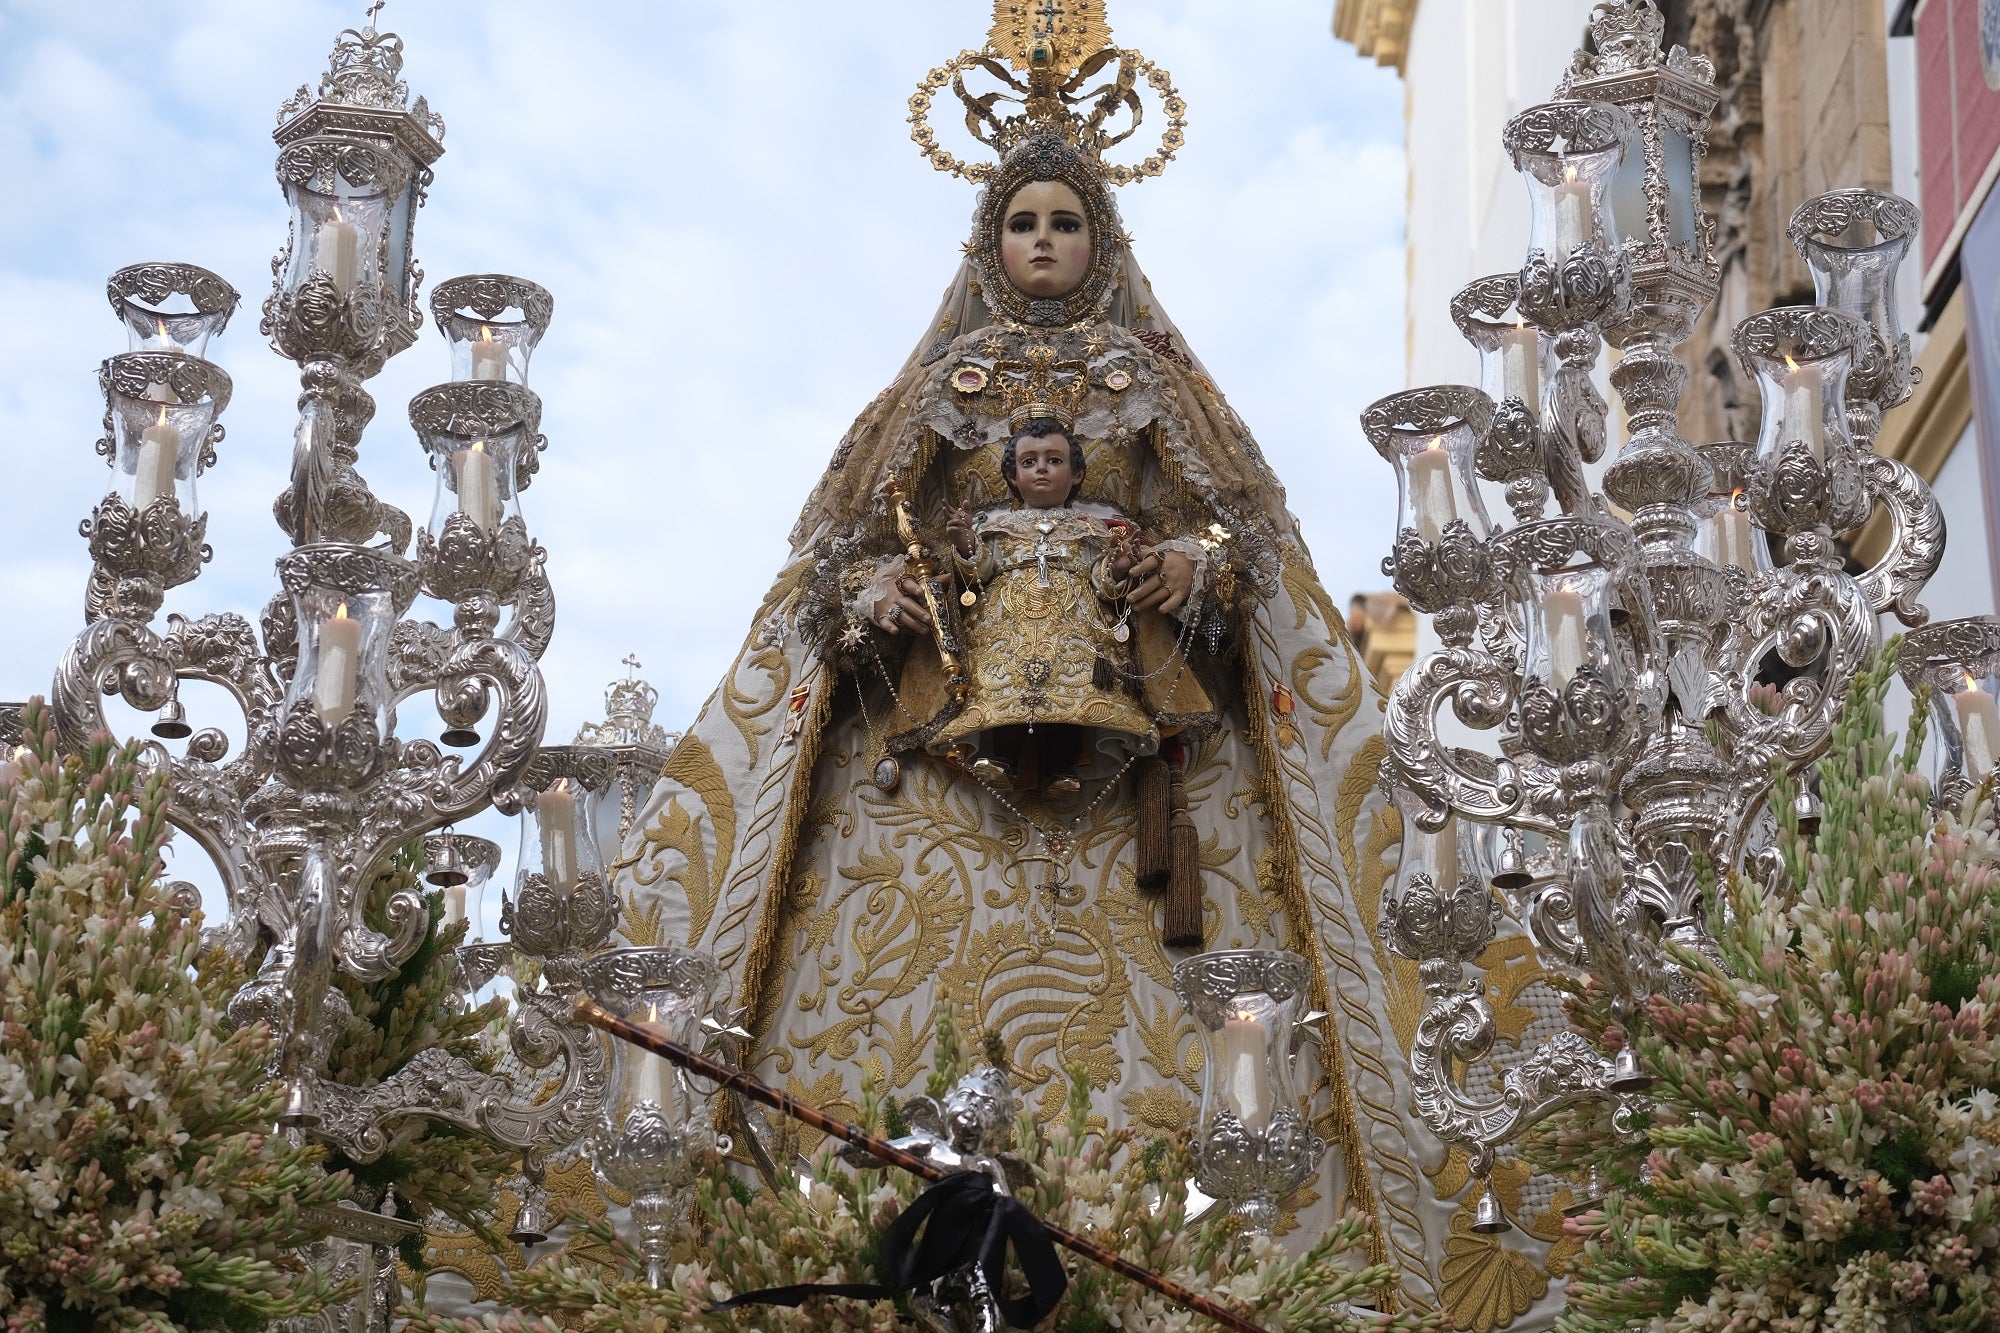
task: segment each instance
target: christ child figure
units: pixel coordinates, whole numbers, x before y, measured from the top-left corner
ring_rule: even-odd
[[[971,764],[980,778],[1016,786],[1075,790],[1078,769],[1089,765],[1094,754],[1149,754],[1158,747],[1160,731],[1135,683],[1130,640],[1133,611],[1165,601],[1151,595],[1168,584],[1161,570],[1169,557],[1139,547],[1137,526],[1104,506],[1073,504],[1084,475],[1084,452],[1066,422],[1045,415],[1022,423],[1005,445],[1000,468],[1019,505],[973,513],[962,507],[951,512],[946,525],[960,583],[975,594],[965,620],[971,685],[965,704],[935,735],[931,747],[976,755]]]

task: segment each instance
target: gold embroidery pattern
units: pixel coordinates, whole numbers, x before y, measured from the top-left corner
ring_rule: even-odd
[[[978,563],[988,590],[964,619],[973,680],[971,697],[931,744],[936,749],[996,726],[1027,722],[1098,727],[1149,738],[1157,735],[1150,717],[1112,678],[1100,682],[1099,663],[1125,660],[1130,654],[1112,638],[1111,614],[1101,595],[1113,585],[1097,586],[1110,533],[1103,520],[1068,509],[1010,511],[990,516],[977,531]]]
[[[1471,1194],[1452,1215],[1442,1263],[1444,1302],[1458,1328],[1487,1333],[1525,1314],[1547,1290],[1551,1275],[1529,1258],[1502,1245],[1498,1236],[1474,1234],[1470,1230],[1475,1199]]]
[[[822,902],[801,929],[795,955],[800,973],[817,972],[817,983],[796,996],[795,1008],[825,1019],[829,996],[840,1019],[810,1036],[797,1028],[787,1034],[791,1045],[810,1051],[814,1060],[850,1061],[859,1050],[859,1036],[875,1032],[881,1007],[910,995],[951,956],[958,928],[971,909],[949,870],[941,870],[912,883],[906,881],[903,859],[892,853],[885,837],[876,853],[862,853],[857,863],[838,870],[845,886]],[[844,939],[838,935],[845,906],[856,896],[864,899],[859,915]],[[891,1062],[891,1077],[900,1087],[916,1056],[907,1051]]]
[[[643,833],[644,850],[635,859],[633,882],[641,889],[655,887],[663,880],[678,885],[687,901],[690,919],[688,938],[702,939],[716,905],[718,884],[726,877],[735,840],[736,822],[734,799],[720,765],[698,736],[688,736],[677,744],[662,773],[662,780],[677,785],[698,798],[708,813],[713,830],[714,859],[711,864],[699,819],[682,808],[678,793],[670,796],[667,806]],[[627,893],[624,934],[634,944],[660,944],[658,925],[645,931],[647,919],[636,892]],[[661,857],[674,852],[682,859],[680,870],[667,870]],[[655,897],[653,920],[657,923],[657,901]]]

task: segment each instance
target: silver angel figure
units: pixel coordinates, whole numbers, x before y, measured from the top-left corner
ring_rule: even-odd
[[[910,1098],[900,1107],[913,1132],[889,1142],[949,1172],[973,1171],[986,1175],[996,1193],[1011,1196],[1014,1184],[1027,1180],[1027,1165],[1007,1150],[1017,1113],[1017,1100],[1002,1071],[984,1066],[962,1077],[940,1103],[927,1095]],[[999,1333],[1005,1326],[984,1272],[976,1261],[944,1276],[910,1296],[910,1308],[928,1333]],[[880,1166],[881,1162],[864,1151],[848,1147],[840,1155],[858,1166]]]

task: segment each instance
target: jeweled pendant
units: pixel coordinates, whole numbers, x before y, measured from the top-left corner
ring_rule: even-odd
[[[977,603],[978,597],[976,592],[969,588],[961,592],[959,599],[961,606],[971,608]]]
[[[899,759],[891,755],[884,755],[879,758],[874,767],[872,775],[872,783],[885,794],[893,793],[900,784],[901,772]]]
[[[1111,636],[1114,641],[1122,644],[1127,642],[1130,637],[1130,629],[1127,620],[1121,619],[1111,628]]]

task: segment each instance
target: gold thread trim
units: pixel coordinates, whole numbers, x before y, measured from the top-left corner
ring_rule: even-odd
[[[799,834],[809,815],[811,783],[836,690],[821,687],[831,675],[824,663],[815,661],[807,678],[815,692],[810,721],[801,729],[797,742],[797,755],[783,823],[770,863],[763,909],[746,958],[739,1002],[751,1006],[752,1053],[761,1045],[771,1020],[765,995],[767,971],[784,921],[791,869]]]

